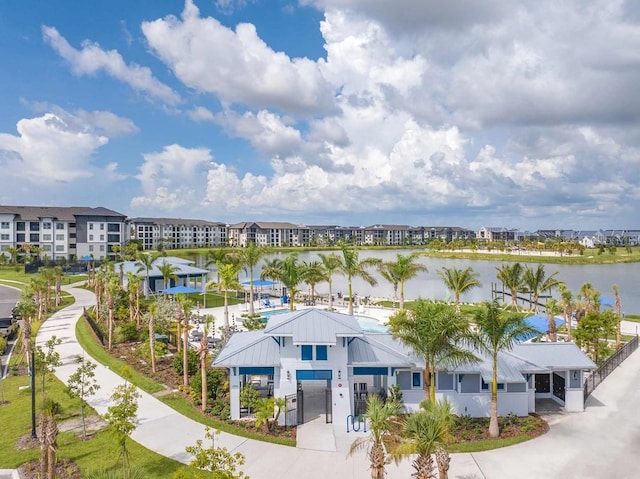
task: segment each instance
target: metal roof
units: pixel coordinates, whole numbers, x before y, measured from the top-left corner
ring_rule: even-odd
[[[153,266],[149,271],[149,278],[162,278],[163,276],[159,269],[160,266],[165,262],[177,267],[175,274],[180,277],[192,276],[198,276],[209,273],[211,271],[204,269],[193,266],[192,267],[193,261],[175,257],[165,257],[161,256],[154,261]],[[114,265],[115,271],[119,271],[121,264],[124,274],[130,272],[137,275],[146,276],[147,272],[143,269],[139,270],[143,264],[137,261],[136,261],[124,261]]]
[[[125,215],[103,207],[94,208],[85,206],[81,207],[59,207],[37,206],[8,206],[0,205],[0,214],[13,214],[18,216],[18,220],[31,221],[38,221],[42,218],[53,218],[60,221],[67,221],[72,222],[76,221],[76,216],[92,216],[119,217],[122,222],[127,217]]]
[[[348,344],[348,365],[353,366],[380,366],[382,365],[392,367],[423,367],[423,362],[403,351],[403,345],[392,338],[390,334],[380,333],[367,333],[361,338],[355,338]]]
[[[521,383],[526,381],[524,374],[544,373],[549,371],[547,368],[540,366],[515,355],[508,351],[502,351],[498,353],[497,370],[497,381],[503,383]],[[486,383],[491,383],[493,376],[493,371],[492,358],[477,351],[472,351],[480,360],[480,361],[459,366],[447,371],[458,373],[469,373],[480,374],[483,379]]]
[[[363,332],[354,316],[312,308],[271,316],[263,333],[272,336],[291,337],[294,345],[313,344],[336,345],[338,337],[354,337],[363,336]]]
[[[511,352],[519,357],[536,364],[552,369],[571,369],[594,370],[598,366],[572,342],[540,342],[536,343],[515,343]]]
[[[214,361],[213,365],[227,367],[252,366],[280,366],[280,354],[278,345],[273,337],[267,336],[263,334],[263,330],[257,330],[255,331],[237,332],[232,335],[229,341],[221,352]]]

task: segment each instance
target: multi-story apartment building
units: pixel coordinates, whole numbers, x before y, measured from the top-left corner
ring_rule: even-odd
[[[489,241],[516,241],[518,234],[518,229],[510,229],[503,227],[481,227],[476,233],[476,239],[480,240]]]
[[[130,228],[131,239],[140,240],[144,250],[155,249],[175,249],[222,246],[227,244],[227,227],[224,223],[201,220],[174,218],[132,218],[127,221]]]
[[[125,240],[125,215],[102,207],[92,208],[82,207],[0,206],[0,254],[10,256],[13,247],[22,252],[29,249],[38,251],[39,256],[53,260],[79,258],[90,256],[98,260],[115,257],[111,249],[116,245],[123,247]]]
[[[230,246],[246,246],[253,242],[259,246],[281,247],[282,246],[301,246],[309,244],[310,238],[310,230],[308,226],[300,225],[284,222],[242,222],[228,226],[228,242]]]

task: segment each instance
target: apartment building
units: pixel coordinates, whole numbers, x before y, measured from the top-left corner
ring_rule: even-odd
[[[230,246],[238,246],[243,247],[253,243],[259,246],[279,247],[284,246],[299,246],[308,245],[310,240],[310,230],[308,226],[302,225],[297,225],[285,222],[241,222],[228,226],[228,242]]]
[[[40,257],[54,260],[78,258],[92,256],[98,260],[115,257],[111,248],[116,245],[123,247],[125,240],[125,215],[103,207],[52,207],[30,206],[0,206],[0,254],[11,256],[12,250],[17,249],[21,255],[27,250],[36,251]]]
[[[140,240],[144,250],[175,249],[223,246],[227,244],[227,225],[223,223],[192,219],[172,218],[154,218],[141,217],[128,219],[131,239]]]

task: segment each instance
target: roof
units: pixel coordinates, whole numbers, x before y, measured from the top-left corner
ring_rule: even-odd
[[[517,343],[513,345],[512,353],[533,363],[552,369],[580,369],[595,370],[598,366],[587,356],[572,342],[542,342],[540,343]]]
[[[208,274],[210,271],[206,269],[199,268],[192,266],[194,262],[186,259],[168,256],[167,257],[161,256],[154,261],[153,266],[149,271],[148,274],[150,278],[159,278],[164,277],[158,268],[165,262],[171,264],[178,269],[174,272],[178,276],[187,276]],[[130,272],[134,274],[147,276],[146,270],[139,271],[142,264],[137,261],[124,261],[114,265],[115,270],[119,272],[121,264],[124,274]]]
[[[497,381],[501,383],[519,383],[526,382],[525,374],[529,374],[549,372],[547,368],[538,365],[512,354],[508,351],[501,351],[498,355]],[[447,372],[480,374],[486,383],[492,382],[493,372],[492,360],[490,356],[474,351],[474,353],[480,360],[480,361],[459,366],[448,370]]]
[[[336,345],[338,337],[348,337],[363,336],[363,332],[354,316],[311,308],[298,311],[271,316],[264,331],[265,335],[274,336],[291,337],[294,345],[311,344],[317,344]]]
[[[399,341],[393,339],[390,334],[382,333],[367,333],[362,337],[355,338],[349,343],[348,350],[348,365],[353,366],[377,366],[384,365],[390,367],[422,367],[424,362],[413,357]]]
[[[128,223],[133,224],[149,224],[159,226],[171,225],[172,226],[189,226],[204,227],[208,226],[213,227],[225,226],[225,224],[220,222],[214,222],[205,220],[177,218],[163,218],[141,217],[137,217],[128,219]]]
[[[27,221],[38,221],[42,218],[51,218],[63,221],[67,221],[71,222],[76,221],[76,216],[101,216],[126,218],[126,215],[114,211],[103,207],[59,207],[37,206],[0,206],[0,214],[13,214],[19,217],[19,219]]]
[[[280,366],[280,353],[278,349],[278,345],[272,337],[263,335],[263,330],[257,330],[255,331],[237,332],[233,334],[227,344],[214,361],[214,366],[234,367],[243,366]]]

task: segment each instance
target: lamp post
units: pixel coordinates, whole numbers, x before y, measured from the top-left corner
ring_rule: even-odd
[[[31,394],[31,420],[32,424],[31,437],[33,438],[37,438],[36,429],[36,395],[35,372],[35,352],[32,348],[31,354],[30,365],[30,372],[31,376],[30,380]]]

